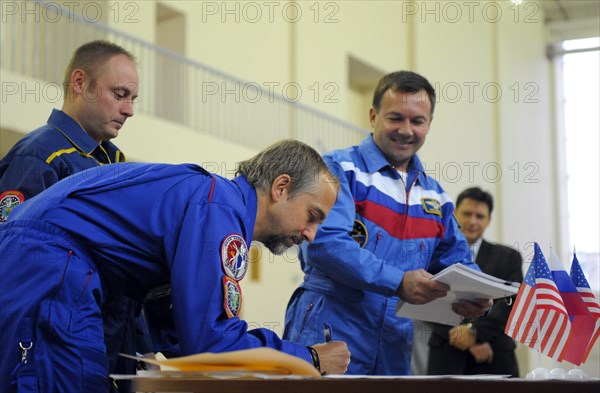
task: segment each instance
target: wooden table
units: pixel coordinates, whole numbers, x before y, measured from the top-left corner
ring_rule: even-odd
[[[600,392],[600,379],[584,380],[560,380],[500,379],[485,380],[481,379],[438,378],[434,379],[411,378],[350,378],[296,379],[212,379],[190,378],[141,378],[133,380],[133,390],[139,392],[190,392],[241,393],[386,393],[449,393],[453,392],[462,393],[594,393]]]

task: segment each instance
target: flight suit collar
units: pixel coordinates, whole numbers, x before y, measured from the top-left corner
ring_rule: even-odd
[[[244,204],[246,208],[246,215],[245,219],[248,232],[248,244],[252,241],[257,212],[257,194],[255,188],[251,186],[244,175],[241,175],[233,179],[233,181],[239,188],[242,194]]]
[[[91,155],[95,149],[99,147],[98,143],[86,133],[84,129],[71,117],[61,110],[53,109],[47,123],[59,131],[79,150],[89,155]]]
[[[383,172],[390,171],[394,177],[399,177],[399,175],[395,169],[391,166],[381,151],[375,143],[372,132],[368,137],[363,140],[358,147],[358,150],[365,159],[365,164],[369,173]],[[408,169],[408,184],[412,183],[413,179],[417,176],[417,182],[424,182],[426,175],[423,166],[417,154],[416,154],[411,157]]]

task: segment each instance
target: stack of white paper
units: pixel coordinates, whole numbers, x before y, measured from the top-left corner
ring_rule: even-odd
[[[451,288],[446,297],[440,298],[423,305],[415,305],[400,301],[396,304],[396,315],[407,318],[451,325],[458,325],[463,317],[452,311],[451,304],[463,299],[467,300],[484,299],[497,299],[517,295],[520,284],[513,282],[507,282],[503,280],[457,263],[434,275],[431,279],[447,284]]]

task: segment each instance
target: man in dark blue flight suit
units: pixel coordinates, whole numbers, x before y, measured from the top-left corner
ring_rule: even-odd
[[[20,140],[16,144],[0,162],[0,222],[5,222],[13,207],[38,194],[58,181],[76,172],[106,164],[124,161],[122,153],[109,140],[116,137],[127,119],[133,115],[133,103],[138,93],[138,76],[133,55],[117,45],[103,41],[93,41],[82,46],[76,50],[66,70],[64,79],[65,97],[62,110],[53,110],[48,120],[47,124],[31,132]]]
[[[133,115],[133,103],[138,93],[138,76],[134,56],[120,46],[104,41],[93,41],[83,45],[75,51],[65,72],[64,83],[65,98],[62,110],[53,110],[46,125],[31,132],[20,140],[16,144],[0,162],[0,223],[5,222],[14,207],[33,197],[67,176],[94,167],[124,161],[124,156],[110,140],[116,137],[127,119]],[[144,353],[152,351],[149,335],[141,334],[145,329],[143,318],[135,319],[140,312],[140,303],[124,297],[105,303],[104,317],[106,346],[116,355],[111,357],[109,370],[113,373],[134,374],[137,362],[117,356],[118,351],[134,355],[137,351]],[[129,390],[129,381],[120,381],[118,388],[124,392]]]
[[[305,240],[312,241],[318,226],[325,218],[336,200],[339,184],[315,150],[298,141],[282,141],[239,165],[238,176],[232,181],[209,173],[195,165],[140,164],[132,163],[108,165],[75,174],[14,209],[8,221],[0,227],[0,302],[3,306],[0,310],[0,390],[101,392],[109,390],[107,360],[103,339],[101,307],[107,296],[124,295],[140,300],[154,288],[170,284],[175,328],[183,355],[207,351],[220,352],[267,346],[296,356],[320,366],[320,372],[343,373],[351,357],[344,342],[332,342],[308,347],[282,340],[272,331],[265,329],[248,330],[247,324],[238,318],[241,296],[239,283],[248,268],[248,246],[253,239],[261,242],[274,253],[282,253],[288,248]]]

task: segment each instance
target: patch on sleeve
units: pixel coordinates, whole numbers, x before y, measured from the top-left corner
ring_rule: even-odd
[[[24,195],[20,191],[14,190],[8,190],[0,194],[0,222],[5,222],[10,214],[13,208],[18,205],[23,203],[25,200]]]
[[[241,289],[238,282],[230,278],[231,277],[223,276],[224,298],[224,308],[228,317],[228,318],[237,317],[239,314],[241,307],[242,300],[241,293]]]
[[[246,274],[248,267],[248,248],[244,239],[239,234],[231,234],[224,239],[221,246],[221,256],[223,269],[227,276],[235,280],[241,280]]]
[[[442,217],[441,207],[441,203],[437,199],[431,198],[421,198],[422,205],[425,212],[429,214],[433,214]]]
[[[355,218],[352,231],[349,235],[359,244],[361,248],[364,248],[368,240],[368,233],[366,227],[364,223],[356,219]]]

